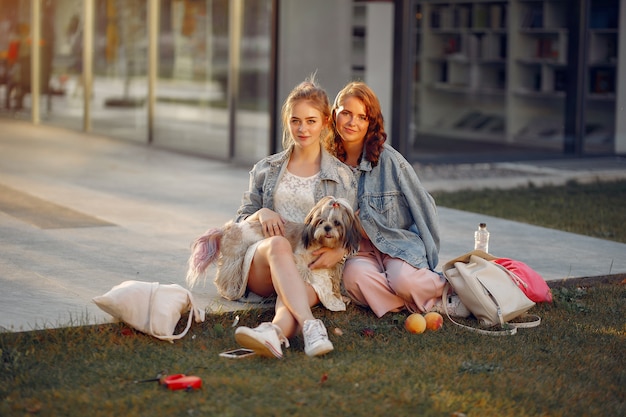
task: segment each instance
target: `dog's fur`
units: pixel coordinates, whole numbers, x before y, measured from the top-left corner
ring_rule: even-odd
[[[256,242],[264,239],[261,223],[244,221],[237,223],[230,221],[221,227],[211,229],[193,242],[186,279],[189,287],[193,287],[201,276],[205,276],[206,270],[212,263],[217,262],[217,272],[214,280],[221,296],[231,300],[239,299],[243,294],[242,284],[245,280],[242,269],[244,256],[249,247]],[[304,223],[285,222],[285,237],[291,242],[297,267],[302,277],[306,282],[313,283],[316,278],[308,266],[315,259],[310,253],[322,247],[334,248],[342,246],[352,253],[357,252],[361,235],[361,224],[348,202],[344,199],[329,196],[321,199],[312,209],[306,217]],[[330,269],[333,294],[340,294],[340,283],[343,266],[341,262]]]

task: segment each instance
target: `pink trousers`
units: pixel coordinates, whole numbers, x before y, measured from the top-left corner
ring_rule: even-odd
[[[440,275],[428,269],[418,269],[400,259],[391,257],[382,253],[367,239],[361,239],[359,253],[347,261],[343,273],[343,280],[346,291],[356,304],[369,307],[379,318],[388,312],[395,312],[407,309],[412,312],[425,312],[430,310],[437,300],[441,298],[445,281]]]

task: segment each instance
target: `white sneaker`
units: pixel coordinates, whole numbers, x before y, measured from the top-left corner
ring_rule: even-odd
[[[447,300],[447,308],[448,314],[452,317],[466,318],[470,316],[471,312],[467,308],[461,301],[458,295],[448,295]],[[439,299],[430,311],[434,311],[439,313],[445,315],[446,312],[442,303],[442,299]]]
[[[281,344],[285,344],[285,347],[289,347],[289,341],[283,334],[282,330],[276,325],[269,322],[265,322],[253,329],[245,326],[238,327],[235,332],[235,339],[240,346],[253,350],[258,355],[266,357],[274,357],[282,359],[283,355]]]
[[[334,348],[331,342],[328,338],[327,330],[321,320],[317,319],[310,320],[305,320],[303,328],[303,334],[305,346],[305,353],[309,356],[316,356],[323,355],[333,350]]]

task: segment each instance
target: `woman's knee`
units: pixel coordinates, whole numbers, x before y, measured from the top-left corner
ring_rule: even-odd
[[[440,276],[436,273],[426,268],[421,269],[415,268],[407,264],[398,274],[388,274],[388,280],[390,285],[397,294],[403,297],[407,297],[415,293],[434,294],[440,293],[443,287],[443,283]]]
[[[363,275],[359,270],[359,269],[352,266],[348,262],[344,268],[342,278],[345,289],[351,292],[358,287],[358,283],[360,279]]]
[[[280,236],[274,236],[266,239],[267,250],[269,255],[274,255],[281,256],[287,253],[292,253],[293,251],[290,243],[286,237]]]
[[[257,250],[257,254],[261,255],[266,259],[268,264],[270,259],[274,258],[274,259],[278,258],[279,259],[284,256],[292,253],[291,243],[285,237],[279,236],[274,236],[265,239],[261,242]]]

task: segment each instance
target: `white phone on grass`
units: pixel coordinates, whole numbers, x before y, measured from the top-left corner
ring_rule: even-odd
[[[255,355],[255,353],[252,349],[238,348],[240,349],[236,349],[223,352],[219,354],[219,356],[227,358],[235,359],[239,359]]]

